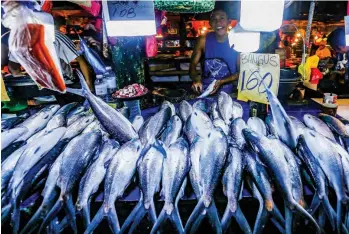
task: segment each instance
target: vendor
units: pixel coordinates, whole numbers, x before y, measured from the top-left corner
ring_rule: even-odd
[[[233,81],[237,80],[239,76],[238,72],[239,62],[239,54],[229,45],[227,29],[231,22],[228,16],[228,14],[224,9],[218,8],[214,8],[210,17],[210,25],[214,32],[211,32],[206,35],[199,37],[197,41],[191,58],[190,69],[190,77],[193,81],[192,88],[197,94],[201,93],[215,78],[217,81],[215,87],[211,94],[213,94],[220,90],[224,91],[230,94],[234,92]],[[202,78],[197,72],[196,67],[201,60],[204,60],[204,65]]]
[[[327,43],[326,40],[321,40],[320,45],[319,43],[319,47],[316,51],[316,55],[321,59],[324,59],[330,57],[331,57],[331,53],[330,48],[329,50],[326,46]]]

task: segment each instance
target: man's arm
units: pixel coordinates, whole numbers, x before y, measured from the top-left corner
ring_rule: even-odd
[[[92,73],[89,65],[85,58],[81,55],[76,58],[77,62],[78,60],[79,66],[83,74],[87,84],[91,91],[95,90],[94,89],[94,85]]]
[[[205,38],[206,37],[202,36],[198,38],[194,48],[193,53],[191,57],[191,59],[189,71],[190,78],[194,81],[192,82],[200,82],[201,80],[201,78],[198,73],[196,69],[197,66],[200,61],[201,57],[202,56],[204,52],[205,42]]]

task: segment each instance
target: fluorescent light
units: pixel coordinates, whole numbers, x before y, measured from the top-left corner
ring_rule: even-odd
[[[271,1],[255,0],[254,1],[248,0],[241,0],[241,12],[240,23],[242,28],[249,31],[256,31],[261,32],[259,31],[269,32],[273,31],[281,27],[282,23],[284,8],[284,0],[275,0]]]
[[[230,30],[228,35],[229,41],[230,46],[234,46],[233,49],[239,52],[254,52],[258,50],[259,49],[260,41],[260,34],[259,32],[255,32],[247,31],[241,28],[242,27],[238,24],[231,30]]]
[[[156,28],[155,21],[153,20],[138,20],[136,21],[110,21],[106,22],[106,27],[108,36],[143,36],[152,35],[156,34]]]
[[[346,46],[349,46],[349,35],[345,35]]]

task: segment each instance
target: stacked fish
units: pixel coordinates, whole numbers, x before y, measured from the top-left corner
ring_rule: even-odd
[[[78,233],[76,217],[81,216],[85,229],[78,232],[92,233],[105,218],[113,233],[133,233],[146,215],[152,223],[151,233],[159,233],[166,221],[171,221],[177,233],[195,233],[206,216],[217,234],[225,232],[234,218],[244,233],[261,233],[269,218],[275,227],[282,233],[293,233],[299,215],[309,220],[318,232],[322,232],[327,219],[336,233],[348,233],[349,223],[348,193],[349,189],[349,121],[322,114],[317,117],[308,114],[304,115],[303,122],[287,114],[273,93],[266,89],[273,116],[267,117],[265,122],[256,117],[250,117],[246,123],[243,119],[243,110],[241,105],[224,92],[220,93],[216,101],[209,105],[205,99],[201,99],[192,105],[183,100],[177,107],[165,100],[156,114],[145,120],[139,115],[131,123],[123,113],[112,108],[90,92],[81,73],[77,72],[83,89],[70,91],[83,96],[89,101],[93,114],[75,103],[60,107],[56,105],[47,106],[32,116],[6,120],[2,121],[2,163],[1,167],[2,221],[10,220],[14,233],[51,233],[63,232],[68,225],[74,232]],[[137,181],[141,193],[139,201],[121,226],[119,222],[115,202],[123,196],[126,190],[133,181]],[[239,204],[244,189],[248,190],[260,203],[254,226],[250,227]],[[33,192],[41,191],[42,199],[38,209],[25,225],[20,223],[21,203]],[[177,206],[190,183],[198,202],[184,226]],[[227,201],[225,212],[221,217],[216,207],[214,194],[221,182]],[[100,189],[103,189],[103,202],[94,217],[90,217],[90,202]],[[272,198],[274,190],[283,197],[285,210],[283,215]],[[315,192],[310,206],[305,203],[303,189],[305,184]],[[156,212],[154,198],[160,191],[165,203],[160,213]],[[329,203],[330,188],[336,193],[337,204]],[[58,214],[65,214],[61,220]]]

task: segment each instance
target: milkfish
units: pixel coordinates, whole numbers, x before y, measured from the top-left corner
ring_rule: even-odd
[[[297,118],[293,116],[289,116],[290,119],[293,124],[293,125],[296,130],[296,135],[298,139],[299,135],[303,134],[304,129],[306,129],[307,128],[302,121],[301,121]]]
[[[198,109],[206,113],[210,112],[209,111],[209,109],[208,102],[205,100],[207,99],[201,99],[197,100],[197,101],[193,103],[193,109]]]
[[[166,149],[161,150],[157,147],[152,146],[140,160],[137,166],[137,171],[141,192],[141,196],[138,203],[127,218],[123,224],[121,228],[120,233],[125,233],[129,227],[128,233],[132,233],[141,221],[147,213],[149,218],[153,225],[156,223],[157,218],[154,201],[154,197],[155,193],[159,192],[160,186],[161,177],[163,168],[163,163],[165,156],[164,152]],[[165,147],[162,143],[159,147]],[[130,224],[132,226],[129,228]]]
[[[11,129],[22,122],[31,115],[29,113],[25,113],[25,114],[19,116],[3,119],[1,121],[1,131],[7,130]]]
[[[247,126],[257,133],[262,135],[267,136],[267,129],[265,123],[258,117],[250,117],[247,122]]]
[[[140,115],[136,115],[138,116],[135,116],[133,122],[132,120],[132,125],[137,133],[138,133],[144,122],[144,118]]]
[[[105,176],[104,187],[104,200],[101,207],[85,231],[85,234],[93,232],[95,228],[99,225],[104,218],[108,221],[110,227],[114,233],[119,233],[120,227],[115,208],[115,201],[122,196],[124,192],[130,183],[136,171],[137,163],[140,157],[141,149],[141,143],[139,139],[133,139],[121,146],[117,153],[113,156],[109,165]]]
[[[211,104],[210,109],[210,116],[212,120],[213,120],[221,118],[219,113],[218,108],[217,101],[215,101]]]
[[[217,185],[224,166],[228,150],[228,145],[226,137],[221,131],[215,130],[208,116],[199,110],[194,110],[194,111],[190,119],[194,128],[199,133],[198,143],[201,147],[198,165],[199,173],[200,197],[198,199],[198,203],[194,209],[187,222],[185,227],[185,231],[188,232],[197,219],[202,216],[200,215],[205,211],[213,225],[215,232],[222,233],[221,223],[219,219],[217,210],[213,198],[213,194]],[[192,184],[198,182],[192,181]],[[210,122],[207,122],[207,117]]]
[[[227,137],[229,134],[229,126],[225,124],[225,123],[222,119],[218,118],[213,120],[213,124],[216,128],[220,128],[224,133]]]
[[[176,114],[176,110],[174,105],[170,102],[165,100],[160,107],[160,109],[164,108],[165,107],[169,107],[171,110],[171,116],[174,116]]]
[[[303,116],[303,120],[305,124],[308,128],[318,132],[319,133],[324,136],[334,141],[336,140],[333,134],[330,129],[326,124],[326,123],[321,120],[318,118],[310,114],[306,114]]]
[[[266,126],[268,131],[268,135],[274,137],[274,138],[278,138],[278,135],[272,115],[268,115],[265,120]]]
[[[214,89],[216,82],[215,78],[202,93],[199,97],[198,95],[198,98],[202,98],[206,97],[210,95]]]
[[[284,149],[272,139],[268,139],[267,137],[260,135],[250,129],[246,128],[242,130],[246,140],[251,144],[257,147],[259,152],[259,157],[262,161],[267,167],[268,172],[272,175],[275,183],[285,202],[286,220],[291,218],[291,213],[293,210],[297,211],[304,216],[314,223],[318,231],[320,231],[320,227],[314,219],[295,199],[293,193],[292,181],[293,177],[292,171],[290,170],[285,154]],[[286,225],[286,233],[291,233],[292,231],[287,228]]]
[[[20,137],[29,131],[26,127],[20,127],[16,128],[8,130],[1,132],[1,150],[5,149],[8,146],[13,142],[17,140]]]
[[[243,129],[247,127],[246,123],[245,122],[242,118],[238,117],[232,121],[230,129],[230,135],[232,139],[232,144],[241,150],[243,150],[246,144],[245,138],[242,132]]]
[[[82,90],[71,89],[67,89],[67,91],[78,95],[83,96],[87,99],[97,119],[110,135],[112,137],[120,143],[124,143],[134,138],[139,137],[132,125],[131,122],[118,111],[110,106],[101,99],[92,94],[88,87],[86,82],[81,72],[77,70],[76,72],[79,78],[82,88]]]
[[[225,232],[229,226],[231,222],[231,218],[234,217],[239,225],[241,229],[244,233],[253,233],[244,215],[241,210],[238,202],[239,198],[243,185],[243,174],[244,166],[243,155],[240,149],[234,147],[230,147],[225,169],[222,180],[223,188],[223,192],[228,199],[228,203],[225,210],[221,223],[223,232]]]
[[[55,204],[48,213],[45,218],[39,229],[40,234],[46,227],[55,217],[64,204],[68,217],[69,223],[75,233],[77,232],[75,210],[71,194],[72,190],[86,169],[88,165],[98,149],[101,143],[102,135],[99,131],[95,131],[80,135],[69,142],[65,149],[62,153],[63,154],[61,162],[60,175],[57,181],[57,185],[60,189],[60,194],[58,199]],[[82,144],[85,147],[81,147]]]
[[[155,233],[163,222],[167,219],[171,220],[175,227],[178,233],[184,233],[184,230],[178,209],[178,203],[179,199],[183,196],[186,183],[186,175],[188,174],[190,167],[189,155],[188,154],[189,145],[183,138],[179,138],[178,140],[170,145],[168,149],[168,154],[163,163],[162,180],[162,189],[165,200],[164,206],[160,213],[160,214],[153,227],[150,233]]]
[[[38,141],[29,144],[23,152],[16,164],[14,169],[13,174],[8,186],[7,191],[10,195],[10,201],[12,208],[12,214],[11,221],[13,228],[13,233],[17,233],[19,229],[20,215],[20,203],[31,187],[32,181],[35,177],[37,173],[41,170],[41,167],[36,167],[37,162],[39,162],[58,142],[64,134],[66,130],[64,126],[50,131],[45,135],[38,138]]]

